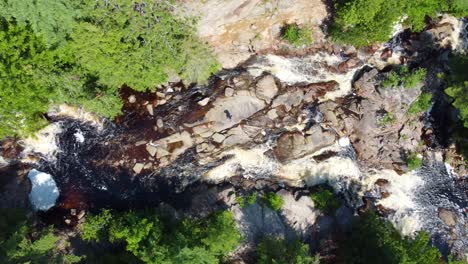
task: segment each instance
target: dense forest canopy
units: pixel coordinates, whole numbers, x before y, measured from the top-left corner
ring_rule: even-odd
[[[0,137],[19,135],[26,135],[40,128],[44,123],[42,116],[51,104],[67,103],[85,107],[85,109],[111,118],[120,113],[122,103],[117,92],[123,84],[137,90],[154,90],[157,86],[166,82],[170,76],[179,76],[190,82],[202,82],[220,67],[207,46],[196,37],[193,19],[179,17],[173,14],[171,1],[160,1],[135,3],[131,0],[106,1],[82,0],[65,1],[57,0],[50,1],[6,0],[0,2],[0,36],[2,43],[0,49],[2,88],[0,92],[0,114],[5,122],[0,123]]]

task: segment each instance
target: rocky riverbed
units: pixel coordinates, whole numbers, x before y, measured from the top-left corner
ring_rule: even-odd
[[[454,111],[443,100],[443,83],[435,77],[437,72],[443,71],[449,53],[466,49],[466,22],[445,18],[419,35],[401,31],[388,43],[359,50],[321,42],[305,50],[294,50],[271,47],[232,60],[237,68],[221,71],[205,85],[186,85],[175,80],[153,93],[137,93],[124,86],[120,91],[125,103],[122,115],[112,122],[66,105],[55,107],[48,114],[51,124],[33,137],[22,140],[8,139],[1,143],[0,159],[2,173],[12,177],[2,177],[1,206],[27,206],[28,183],[24,176],[31,167],[52,175],[61,193],[57,203],[45,216],[50,221],[72,226],[81,221],[85,211],[107,207],[116,208],[133,208],[168,206],[186,214],[203,215],[219,208],[227,208],[233,212],[247,245],[237,251],[239,257],[249,250],[249,246],[263,234],[279,234],[285,237],[300,237],[316,247],[349,227],[351,216],[374,206],[406,236],[425,229],[431,234],[433,243],[445,253],[467,254],[467,173],[463,163],[447,164],[445,159],[450,152],[449,146],[444,145],[441,121],[430,111],[411,116],[406,111],[424,90],[435,94],[433,105],[439,111]],[[384,88],[381,84],[393,64],[429,68],[427,79],[412,90],[404,87]],[[329,184],[341,198],[343,205],[332,215],[327,215],[317,209],[307,196],[316,185]],[[254,192],[273,191],[282,196],[286,204],[276,213],[258,202],[241,208],[236,198]],[[410,153],[418,153],[423,159],[422,168],[415,170],[408,170],[406,159]],[[217,44],[219,32],[209,32],[202,26],[216,18],[209,16],[202,19],[201,34]],[[244,25],[237,25],[234,17],[224,27],[230,33],[244,30]],[[234,47],[220,45],[218,52],[232,57],[224,51]],[[203,9],[203,4],[187,3],[188,7]],[[272,23],[285,14],[271,14]],[[382,121],[390,112],[393,122]],[[452,160],[462,159],[455,154]],[[14,200],[8,196],[16,192]],[[305,5],[310,1],[298,1]]]

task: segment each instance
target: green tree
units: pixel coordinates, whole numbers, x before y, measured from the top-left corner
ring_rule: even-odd
[[[81,259],[73,255],[64,255],[55,251],[55,246],[59,238],[53,234],[53,229],[50,227],[31,234],[31,222],[22,210],[8,209],[0,209],[0,225],[2,228],[0,235],[0,258],[3,263],[11,264],[22,263],[48,264],[49,263],[76,263]]]
[[[277,238],[269,237],[262,240],[257,246],[257,263],[260,264],[318,264],[319,262],[318,257],[312,257],[309,252],[309,246],[305,244],[298,240],[291,241],[287,241],[283,239]]]
[[[429,245],[429,236],[423,232],[418,234],[414,239],[409,237],[402,237],[399,233],[390,223],[381,221],[374,213],[366,213],[365,215],[356,220],[351,231],[344,242],[339,247],[339,254],[342,261],[351,264],[377,263],[388,264],[438,264],[442,263],[442,259],[438,249]]]
[[[192,20],[178,17],[172,12],[170,1],[154,1],[143,3],[136,3],[132,0],[82,0],[77,6],[81,16],[77,25],[71,36],[73,40],[71,45],[81,66],[99,78],[98,83],[116,89],[125,84],[135,90],[142,91],[155,88],[155,86],[164,83],[168,78],[168,74],[172,71],[192,81],[199,81],[217,70],[219,66],[207,48],[194,35],[195,30]]]
[[[448,10],[450,1],[446,0],[365,0],[336,0],[335,5],[337,10],[335,20],[330,33],[335,41],[352,44],[356,46],[363,46],[371,44],[375,42],[382,42],[389,39],[393,29],[393,25],[403,19],[404,24],[411,27],[415,31],[421,31],[425,25],[424,20],[425,16],[435,16],[437,12]]]
[[[42,115],[47,109],[50,103],[56,98],[55,81],[57,73],[52,70],[56,67],[60,67],[61,61],[60,56],[48,50],[43,40],[35,35],[31,30],[29,26],[24,27],[0,19],[0,118],[3,120],[0,123],[0,138],[10,135],[25,135],[36,130],[45,124],[46,122]]]
[[[218,264],[219,262],[218,258],[217,258],[208,251],[206,249],[199,247],[195,247],[193,248],[184,248],[179,252],[175,258],[175,259],[174,263],[179,264],[184,264],[188,263],[195,264]]]
[[[179,221],[170,217],[159,215],[149,211],[145,211],[118,213],[113,213],[104,210],[101,214],[89,217],[83,228],[82,236],[84,240],[89,241],[101,242],[106,240],[116,245],[125,245],[125,250],[131,253],[144,263],[186,263],[189,258],[195,263],[217,263],[229,252],[236,248],[240,241],[240,234],[236,227],[232,214],[228,212],[219,212],[202,219],[190,219],[186,218]]]
[[[15,20],[21,27],[31,26],[35,33],[44,37],[47,45],[49,46],[64,45],[69,34],[73,28],[74,18],[77,14],[70,4],[71,1],[63,0],[2,0],[0,3],[0,16],[7,20]]]
[[[457,55],[450,58],[449,65],[450,66],[449,85],[450,85],[445,91],[453,100],[452,104],[459,110],[459,116],[463,123],[466,128],[468,128],[468,78],[466,74],[466,70],[468,67],[468,56]]]

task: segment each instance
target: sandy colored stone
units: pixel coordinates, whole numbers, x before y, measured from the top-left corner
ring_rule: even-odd
[[[144,164],[142,163],[136,163],[133,168],[133,171],[137,174],[138,174],[143,170],[144,166]]]
[[[275,1],[255,0],[208,0],[204,1],[194,0],[184,0],[179,7],[179,12],[186,16],[199,17],[198,28],[198,36],[212,47],[224,69],[236,67],[241,62],[249,58],[253,52],[252,48],[256,51],[275,47],[278,43],[278,36],[284,23],[292,23],[303,24],[312,29],[315,39],[320,39],[324,36],[319,27],[328,15],[325,3],[320,0],[279,0]]]

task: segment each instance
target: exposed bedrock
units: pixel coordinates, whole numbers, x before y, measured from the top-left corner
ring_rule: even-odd
[[[219,207],[232,210],[244,235],[252,242],[264,232],[306,238],[309,233],[325,238],[330,226],[341,226],[340,221],[349,217],[323,216],[306,195],[309,187],[327,183],[348,203],[340,212],[348,216],[371,203],[405,235],[411,235],[420,230],[429,230],[435,243],[459,253],[466,251],[466,189],[466,175],[456,175],[444,162],[441,148],[429,149],[423,141],[430,139],[431,112],[408,116],[407,110],[423,90],[430,91],[441,88],[421,84],[411,89],[403,87],[383,88],[381,82],[388,76],[385,67],[392,64],[407,63],[431,67],[444,62],[431,56],[447,49],[432,44],[449,42],[453,35],[441,35],[434,30],[413,37],[403,33],[384,45],[358,51],[352,48],[329,45],[301,54],[272,54],[255,56],[235,70],[222,71],[205,85],[187,87],[180,83],[173,83],[153,93],[138,93],[124,87],[121,92],[124,103],[123,114],[112,123],[62,105],[49,113],[52,124],[30,138],[18,143],[13,140],[2,144],[0,166],[17,163],[26,163],[53,176],[60,190],[57,206],[66,210],[108,207],[114,208],[155,206],[164,203],[193,215],[206,213]],[[266,190],[276,192],[286,201],[281,211],[275,212],[257,202],[242,208],[235,200],[241,193]],[[420,154],[424,161],[421,169],[409,171],[405,159],[410,152]],[[202,9],[204,4],[222,3],[214,1],[185,1]],[[223,2],[228,9],[234,6],[234,1]],[[245,7],[260,1],[245,1]]]

